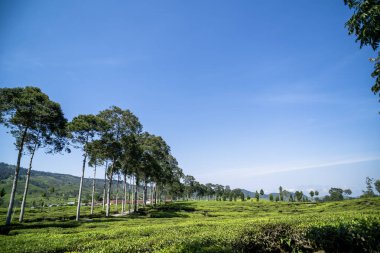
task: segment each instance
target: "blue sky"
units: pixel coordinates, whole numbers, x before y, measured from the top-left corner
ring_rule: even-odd
[[[351,13],[342,1],[200,1],[0,1],[0,87],[11,87],[31,85],[38,86],[54,100],[60,103],[68,120],[79,114],[95,113],[112,105],[130,109],[138,116],[145,130],[164,137],[185,172],[193,175],[203,183],[211,182],[254,190],[262,188],[273,192],[281,184],[284,188],[323,189],[329,186],[352,187],[359,195],[367,175],[380,179],[379,109],[378,98],[369,91],[373,81],[370,76],[373,66],[367,59],[375,54],[368,48],[359,49],[354,37],[348,35],[344,25]],[[80,175],[81,155],[77,152],[63,155],[49,156],[40,151],[35,160],[34,169]],[[13,140],[4,127],[0,127],[0,161],[15,164],[16,154],[12,146]],[[268,178],[282,178],[282,180],[268,180]],[[92,175],[89,168],[86,175]],[[22,164],[27,164],[26,156]]]

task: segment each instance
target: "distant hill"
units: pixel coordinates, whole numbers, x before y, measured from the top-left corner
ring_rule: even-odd
[[[79,191],[80,177],[70,175],[32,170],[30,180],[27,202],[27,204],[31,204],[34,201],[36,201],[54,204],[65,203],[75,201]],[[3,201],[0,202],[0,206],[6,206],[8,203],[13,181],[13,177],[15,170],[15,166],[0,162],[0,187],[5,189],[6,194],[3,198]],[[27,169],[23,168],[20,168],[19,177],[15,198],[16,206],[20,206],[24,189]],[[84,178],[83,195],[84,201],[90,201],[91,197],[92,183],[92,179]],[[96,197],[100,200],[103,195],[103,188],[104,180],[100,179],[96,179]],[[116,194],[116,187],[113,188],[113,194]],[[119,187],[119,191],[122,191],[122,186],[120,183]],[[115,186],[118,181],[114,181],[113,184]],[[120,192],[118,196],[122,196]]]

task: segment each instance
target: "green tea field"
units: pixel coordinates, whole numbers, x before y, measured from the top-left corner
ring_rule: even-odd
[[[153,208],[140,209],[139,213],[124,216],[105,218],[99,206],[94,216],[89,216],[89,207],[83,207],[81,222],[75,222],[75,207],[56,207],[28,210],[23,224],[16,223],[15,218],[11,227],[1,227],[0,244],[1,252],[319,252],[380,252],[380,198],[376,198],[358,199],[324,203],[291,203],[263,201],[259,202],[253,201],[195,201],[170,203]],[[0,219],[5,219],[6,209],[2,208],[0,215]]]

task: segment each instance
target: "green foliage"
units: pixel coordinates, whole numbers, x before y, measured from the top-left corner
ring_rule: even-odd
[[[367,177],[366,178],[366,191],[363,191],[363,195],[360,197],[371,197],[375,196],[373,189],[373,185],[372,185],[374,180],[373,178]]]
[[[255,196],[257,203],[260,199],[260,195],[256,190],[255,195]]]
[[[352,16],[346,23],[346,27],[348,28],[349,34],[354,34],[356,37],[356,41],[360,43],[360,47],[364,46],[370,46],[377,54],[376,58],[371,59],[375,64],[373,73],[371,74],[374,79],[375,77],[375,83],[372,87],[372,91],[377,94],[380,90],[380,52],[378,52],[378,48],[380,41],[380,4],[378,0],[344,0],[344,2],[349,8],[355,10]]]
[[[6,193],[4,188],[5,187],[1,188],[0,193],[0,198],[4,197]]]
[[[343,190],[339,188],[330,188],[329,192],[330,196],[327,198],[325,198],[325,200],[330,201],[338,201],[343,200]]]
[[[376,191],[380,194],[380,180],[376,180],[374,184],[375,186]]]

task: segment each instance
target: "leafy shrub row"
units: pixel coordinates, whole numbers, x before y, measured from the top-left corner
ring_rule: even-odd
[[[260,253],[265,252],[314,252],[322,250],[326,252],[380,252],[380,219],[370,218],[365,218],[361,219],[355,219],[348,222],[343,222],[336,224],[328,224],[314,225],[310,227],[299,227],[286,223],[267,224],[256,226],[249,226],[244,228],[239,234],[237,238],[233,243],[233,247],[236,252],[256,252]]]

